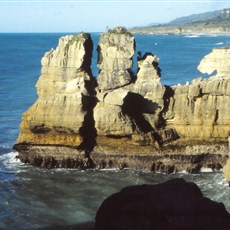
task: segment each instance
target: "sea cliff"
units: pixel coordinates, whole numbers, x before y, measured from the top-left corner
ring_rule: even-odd
[[[202,59],[198,68],[202,73],[216,73],[208,79],[194,79],[190,84],[171,86],[162,85],[160,81],[161,73],[159,65],[159,60],[153,53],[148,53],[138,56],[138,73],[133,73],[132,68],[135,49],[135,40],[132,34],[125,29],[119,27],[102,34],[97,48],[99,73],[96,80],[92,75],[90,66],[92,56],[93,44],[90,34],[83,33],[60,38],[58,47],[46,53],[43,58],[41,75],[36,86],[38,95],[37,101],[23,115],[18,138],[14,147],[19,153],[19,157],[22,161],[38,166],[50,168],[54,167],[89,168],[127,167],[165,172],[173,172],[184,170],[191,172],[198,171],[203,167],[208,167],[214,170],[222,168],[228,157],[228,137],[230,133],[230,71],[228,59],[230,58],[230,48],[213,49],[213,51]]]

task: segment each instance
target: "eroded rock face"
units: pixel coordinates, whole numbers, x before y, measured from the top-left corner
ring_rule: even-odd
[[[204,141],[209,142],[222,141],[226,142],[230,131],[230,116],[229,118],[230,110],[229,106],[230,98],[230,74],[229,77],[221,78],[197,79],[193,80],[191,84],[187,85],[178,85],[172,88],[171,97],[168,98],[169,102],[168,109],[164,116],[166,120],[167,127],[175,128],[181,140],[186,140],[187,142]]]
[[[128,32],[125,28],[119,27],[102,34],[98,46],[98,66],[99,70],[98,79],[98,86],[100,90],[104,90],[115,89],[123,86],[128,84],[132,81],[130,71],[131,73],[131,68],[133,63],[132,58],[134,54],[134,39],[133,35]]]
[[[174,172],[179,170],[198,171],[203,166],[209,166],[214,169],[220,169],[225,162],[228,152],[227,141],[230,131],[230,110],[229,106],[230,96],[230,78],[227,71],[222,71],[225,67],[219,69],[215,67],[220,75],[206,79],[194,79],[191,84],[172,86],[163,86],[160,81],[160,71],[158,58],[150,53],[138,57],[138,71],[135,77],[130,74],[135,44],[133,36],[126,30],[122,28],[117,28],[102,35],[98,46],[99,58],[98,63],[99,71],[97,88],[90,69],[93,44],[90,35],[83,33],[73,36],[62,37],[57,48],[46,53],[42,61],[42,73],[37,83],[38,101],[22,116],[21,129],[15,148],[19,151],[21,160],[31,163],[37,166],[52,167],[96,167],[100,168],[113,167],[126,167],[167,172]],[[221,62],[220,66],[225,64],[220,57],[223,52],[223,58],[227,58],[227,48],[216,51],[216,62]],[[207,55],[201,63],[210,61]],[[61,149],[65,149],[65,153],[61,153]],[[194,167],[188,162],[191,161]]]
[[[142,108],[142,114],[144,118],[151,128],[147,128],[152,131],[159,136],[158,141],[159,142],[161,141],[162,137],[158,134],[158,130],[161,125],[164,121],[161,114],[164,108],[164,98],[166,90],[166,87],[161,84],[160,79],[161,75],[160,73],[161,71],[159,67],[159,59],[154,55],[150,53],[146,53],[143,57],[138,57],[138,66],[137,79],[133,85],[131,90],[135,93],[140,95],[144,98],[144,102],[140,102],[138,106],[133,103],[132,107],[137,109],[140,112]],[[155,137],[156,140],[156,134]]]
[[[153,148],[159,145],[160,137],[157,131],[157,125],[160,121],[162,119],[160,114],[164,107],[164,101],[163,99],[165,91],[165,87],[160,82],[160,70],[158,66],[158,58],[150,53],[146,53],[143,57],[139,59],[138,64],[139,69],[135,83],[132,83],[127,86],[120,88],[96,93],[99,100],[94,110],[95,126],[97,130],[97,144],[96,151],[106,153],[110,152],[119,153],[119,152],[132,154],[133,150],[140,152],[143,151],[138,147],[143,146],[153,146]],[[134,149],[131,145],[135,145]]]
[[[229,187],[230,185],[230,158],[226,161],[226,165],[225,163],[223,170],[225,178],[226,178],[229,183]],[[229,157],[230,157],[230,140],[230,136],[228,137],[229,151]]]
[[[193,80],[191,84],[183,85],[178,85],[171,88],[171,92],[167,100],[169,101],[164,116],[166,120],[167,127],[175,128],[181,140],[186,140],[186,142],[201,141],[206,141],[210,142],[215,141],[222,141],[226,142],[229,131],[229,110],[230,90],[229,86],[230,82],[230,77],[229,72],[225,71],[224,77],[212,77],[208,79],[204,79],[200,78]],[[226,60],[226,49],[214,49],[211,55],[207,55],[200,63],[199,68],[207,72],[210,68],[213,72],[216,68],[218,74],[221,70],[221,63],[226,66],[228,62]],[[215,68],[213,61],[215,58]],[[222,59],[221,58],[221,53],[223,54]]]
[[[28,111],[23,114],[21,125],[21,130],[15,146],[17,150],[17,144],[40,145],[50,145],[59,146],[63,145],[67,146],[78,147],[84,143],[84,131],[90,126],[94,127],[91,117],[94,100],[94,80],[92,77],[90,68],[93,45],[89,34],[81,33],[73,36],[67,36],[60,38],[58,47],[46,53],[42,59],[42,68],[41,75],[36,86],[38,94],[38,98],[34,105],[30,107]]]
[[[123,189],[118,193],[114,194],[105,200],[97,211],[95,227],[96,230],[104,230],[108,229],[115,230],[137,230],[142,229],[149,230],[156,229],[163,230],[186,229],[190,230],[197,229],[210,229],[214,230],[225,229],[230,229],[230,216],[223,204],[215,202],[203,196],[200,190],[196,184],[186,182],[182,179],[174,179],[164,183],[155,185],[140,185],[127,187]]]
[[[211,74],[215,71],[217,72],[216,75],[216,77],[225,77],[229,78],[230,76],[230,61],[229,63],[230,55],[230,48],[228,47],[224,47],[222,48],[217,48],[213,49],[211,53],[205,56],[200,63],[198,67],[199,71],[200,71],[203,73]]]

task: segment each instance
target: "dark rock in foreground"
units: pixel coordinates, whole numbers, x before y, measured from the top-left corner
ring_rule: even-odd
[[[230,215],[226,210],[223,204],[215,202],[203,196],[200,190],[196,184],[186,182],[182,179],[173,179],[161,184],[153,185],[141,185],[126,187],[118,193],[112,195],[103,202],[97,213],[95,228],[97,230],[157,230],[180,230],[184,229],[188,230],[193,229],[201,229],[224,230],[230,229]]]

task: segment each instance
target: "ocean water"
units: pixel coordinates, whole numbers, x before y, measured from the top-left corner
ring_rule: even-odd
[[[11,149],[17,137],[22,113],[28,109],[37,98],[35,86],[41,71],[41,59],[45,52],[57,46],[58,38],[64,34],[0,34],[0,229],[92,229],[97,208],[106,197],[128,185],[150,183],[157,183],[165,181],[170,178],[181,177],[189,181],[196,182],[205,195],[219,202],[223,202],[230,213],[230,189],[221,172],[216,173],[208,172],[192,175],[184,173],[169,175],[129,170],[115,170],[99,171],[91,170],[85,171],[60,169],[49,170],[36,168],[23,164],[16,159],[17,153]],[[135,35],[136,41],[136,51],[151,52],[157,55],[160,59],[159,65],[162,70],[161,80],[163,84],[171,85],[179,83],[185,83],[197,77],[208,77],[198,72],[197,67],[199,61],[215,47],[230,46],[230,36],[220,36],[216,35],[208,36],[188,37],[180,35]],[[96,65],[97,58],[96,47],[100,34],[95,32],[92,36],[94,41],[94,49],[92,65],[93,73],[96,77],[98,71]],[[134,73],[137,67],[135,55],[133,69]]]

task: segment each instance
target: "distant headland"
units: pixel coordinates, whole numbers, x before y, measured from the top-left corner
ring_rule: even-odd
[[[226,9],[220,10],[198,14],[177,18],[169,23],[163,24],[145,26],[141,27],[136,27],[129,30],[133,33],[154,34],[230,34],[230,8]]]

